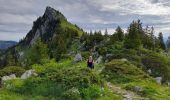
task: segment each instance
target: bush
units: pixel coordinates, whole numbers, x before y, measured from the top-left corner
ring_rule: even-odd
[[[1,77],[7,75],[14,74],[19,77],[25,72],[25,69],[21,67],[13,66],[9,66],[11,67],[5,67],[4,69],[0,70],[0,75]]]
[[[158,77],[163,76],[163,80],[164,82],[170,79],[170,58],[156,53],[145,53],[147,54],[143,55],[142,59],[142,63],[145,67],[145,69],[150,69],[152,70],[152,74],[151,75],[155,77]]]
[[[104,75],[105,78],[110,81],[111,80],[115,83],[126,83],[132,81],[136,80],[134,81],[136,81],[140,79],[146,78],[149,76],[146,76],[142,70],[138,68],[134,65],[131,63],[127,61],[123,61],[116,59],[118,60],[113,60],[105,65],[105,69],[102,71],[101,75]]]

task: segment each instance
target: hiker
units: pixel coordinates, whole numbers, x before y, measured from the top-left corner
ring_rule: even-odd
[[[94,61],[92,57],[91,55],[87,61],[87,66],[92,69],[94,69]]]

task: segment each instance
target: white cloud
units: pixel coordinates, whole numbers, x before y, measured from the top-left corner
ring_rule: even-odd
[[[117,13],[127,14],[131,14],[146,15],[157,15],[155,16],[164,15],[170,15],[169,10],[170,12],[170,7],[168,6],[166,6],[164,5],[170,2],[162,2],[152,3],[151,0],[125,0],[127,1],[123,0],[112,0],[112,1],[108,3],[106,2],[111,0],[105,0],[105,2],[106,3],[102,4],[104,2],[99,2],[97,3],[101,5],[101,11],[111,11],[109,12],[120,11]],[[102,1],[104,0],[100,0]]]
[[[0,0],[0,40],[3,39],[8,39],[18,40],[24,36],[31,28],[32,24],[37,18],[39,16],[43,15],[46,6],[50,6],[55,8],[55,9],[59,10],[66,16],[68,20],[75,24],[77,24],[82,28],[86,30],[103,30],[108,29],[109,33],[113,33],[114,29],[119,25],[124,29],[126,30],[128,26],[132,21],[132,20],[141,19],[141,21],[145,24],[143,25],[155,26],[155,30],[157,33],[160,31],[167,34],[170,33],[170,1],[168,0]],[[25,33],[23,34],[18,34],[20,33]],[[16,34],[18,35],[13,35]]]

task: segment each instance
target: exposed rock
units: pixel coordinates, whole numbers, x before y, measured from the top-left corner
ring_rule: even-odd
[[[103,58],[101,55],[99,58],[98,56],[98,59],[94,62],[97,64],[101,63]]]
[[[170,86],[170,83],[167,83],[168,86]]]
[[[133,89],[133,91],[139,94],[139,93],[143,92],[143,88],[139,86],[135,86]]]
[[[16,79],[16,75],[14,74],[12,74],[8,76],[3,76],[2,78],[2,82],[3,81],[9,80]]]
[[[121,61],[125,62],[128,61],[126,58],[122,58]]]
[[[77,53],[74,59],[74,62],[77,62],[82,61],[82,57],[80,53]]]
[[[156,77],[155,80],[158,84],[161,84],[162,82],[162,77]]]
[[[106,58],[109,58],[113,56],[113,54],[106,54]]]
[[[127,95],[123,95],[123,100],[132,100],[132,96],[129,94],[125,94]]]
[[[37,76],[37,75],[34,70],[30,69],[32,70],[27,70],[23,75],[22,73],[21,79],[26,79],[32,76]]]
[[[147,71],[150,75],[152,73],[151,69],[150,69]]]

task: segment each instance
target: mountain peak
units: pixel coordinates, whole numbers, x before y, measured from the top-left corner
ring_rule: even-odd
[[[44,14],[44,17],[49,19],[52,20],[65,19],[66,20],[65,16],[60,12],[49,6],[47,6]]]

